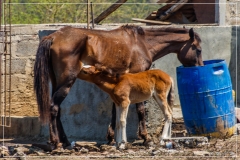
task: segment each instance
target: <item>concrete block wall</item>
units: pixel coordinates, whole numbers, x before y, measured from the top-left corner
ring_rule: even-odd
[[[110,121],[112,101],[109,96],[94,85],[81,80],[77,80],[66,98],[61,105],[62,111],[62,120],[65,131],[70,140],[92,140],[105,141],[106,130]],[[36,51],[39,43],[39,37],[38,33],[44,33],[44,30],[56,30],[64,26],[56,24],[54,25],[17,25],[12,27],[12,101],[12,116],[31,116],[37,118],[38,114],[37,106],[33,89],[33,69]],[[234,89],[236,90],[236,74],[237,68],[236,63],[236,46],[239,50],[239,44],[236,45],[236,35],[239,34],[239,27],[235,28],[230,26],[221,27],[213,26],[192,26],[196,32],[200,34],[202,40],[203,58],[204,60],[213,59],[225,59],[229,67],[232,79]],[[147,104],[148,118],[148,129],[152,136],[158,134],[158,127],[163,117],[161,112],[154,101],[150,100]],[[176,84],[176,67],[182,65],[178,62],[176,54],[170,54],[154,62],[155,66],[163,70],[172,76],[175,80],[175,84]],[[127,124],[127,131],[129,140],[132,140],[136,138],[137,126],[138,121],[136,113],[135,106],[131,105],[129,110]],[[48,126],[43,126],[38,131],[40,136],[48,136]],[[119,26],[113,25],[107,25],[105,26],[96,26],[97,28],[106,29],[112,29]],[[179,105],[177,86],[175,85],[175,92],[176,97],[175,104]],[[85,25],[79,24],[70,24],[78,27],[82,27]],[[175,26],[179,28],[184,26]]]
[[[225,15],[226,13],[225,22],[226,20],[226,25],[240,25],[240,1],[238,0],[227,0],[226,3],[226,10]]]
[[[37,48],[38,36],[35,32],[30,32],[30,27],[28,28],[17,27],[13,27],[12,34],[12,43],[11,47],[12,53],[12,64],[11,62],[12,68],[11,72],[12,76],[12,87],[11,110],[11,114],[17,116],[37,116],[38,112],[36,106],[36,101],[34,95],[32,91],[33,87],[33,66],[35,57],[33,56],[35,55],[34,50]]]
[[[12,27],[12,42],[11,47],[12,57],[11,66],[12,64],[11,71],[12,76],[11,78],[12,84],[11,90],[12,88],[11,101],[11,114],[15,116],[38,116],[38,112],[36,102],[35,96],[33,90],[33,75],[34,77],[33,68],[35,60],[36,49],[37,49],[39,43],[39,39],[38,32],[40,28],[44,28],[46,26],[36,25],[38,26],[32,25],[17,25]],[[56,26],[52,28],[57,28]]]

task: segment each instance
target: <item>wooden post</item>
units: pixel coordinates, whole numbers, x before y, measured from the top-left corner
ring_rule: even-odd
[[[169,9],[159,16],[159,18],[161,21],[165,20],[175,12],[188,2],[188,0],[180,0],[179,2],[174,5]]]
[[[90,4],[91,10],[91,14],[92,22],[91,20],[92,26],[92,30],[94,27],[94,23],[93,14],[93,10],[92,1]]]
[[[94,22],[97,24],[100,22],[113,12],[118,8],[124,3],[128,0],[119,0],[112,5],[106,10],[99,15],[99,16],[94,19]]]
[[[143,23],[155,24],[162,25],[169,25],[172,23],[170,22],[166,22],[154,20],[149,20],[136,18],[132,18],[132,21],[135,21]]]

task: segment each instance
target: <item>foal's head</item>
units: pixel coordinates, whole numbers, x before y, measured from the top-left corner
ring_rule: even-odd
[[[189,39],[183,46],[180,50],[178,54],[178,58],[181,63],[186,67],[195,66],[202,66],[204,65],[202,59],[202,49],[200,44],[201,40],[198,34],[196,32],[195,34],[192,28],[189,31]]]
[[[97,72],[98,74],[98,72],[94,66],[88,65],[84,65],[86,66],[83,66],[80,72],[80,74],[91,75],[95,75]]]
[[[98,83],[104,81],[111,83],[114,83],[118,81],[119,75],[113,74],[112,73],[111,69],[109,69],[103,66],[97,65],[93,66],[87,65],[85,66],[83,66],[79,74],[80,74],[81,79],[91,82]]]

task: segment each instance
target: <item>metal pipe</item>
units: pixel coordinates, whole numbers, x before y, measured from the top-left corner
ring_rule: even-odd
[[[91,10],[91,14],[92,22],[91,20],[92,24],[92,28],[94,28],[94,21],[93,12],[92,1],[90,4]]]
[[[89,29],[89,0],[87,0],[87,29]]]
[[[2,112],[1,114],[2,108],[2,48],[0,48],[0,118],[2,114]],[[1,40],[3,41],[2,37],[3,39],[2,24],[2,10],[3,12],[2,7],[2,2],[4,1],[0,0],[0,38],[1,36],[0,42]],[[0,122],[2,121],[1,119]],[[3,43],[2,45],[4,45]]]
[[[1,28],[2,22],[2,0],[0,0],[0,32],[1,30],[2,26]]]
[[[10,6],[11,0],[4,0],[1,6],[3,8],[1,8],[3,19],[3,24],[1,27],[2,38],[3,43],[2,44],[3,48],[2,49],[2,53],[0,53],[0,72],[1,70],[0,78],[1,83],[3,83],[3,88],[1,85],[1,93],[0,97],[1,101],[1,120],[0,125],[3,126],[7,127],[11,127],[11,19]],[[7,65],[7,61],[8,63],[10,65]],[[2,71],[3,68],[4,71]]]
[[[7,16],[6,18],[7,12],[7,5],[5,0],[4,7],[4,37],[5,35],[4,42],[5,42],[4,45],[4,76],[5,74],[4,79],[4,108],[3,112],[4,114],[3,113],[4,117],[3,115],[4,118],[3,124],[5,127],[6,123],[6,117],[5,112],[6,114],[7,100],[7,43],[6,45],[7,39],[7,25],[6,27],[7,20]]]
[[[10,118],[11,114],[10,115],[11,111],[11,63],[12,65],[11,61],[11,57],[12,59],[11,54],[11,7],[10,3],[11,5],[11,0],[9,0],[9,11],[8,9],[9,13],[8,12],[9,16],[9,42],[10,40],[9,47],[9,104],[8,108],[9,110],[8,114],[9,120],[9,125],[7,126],[11,127],[11,116]]]

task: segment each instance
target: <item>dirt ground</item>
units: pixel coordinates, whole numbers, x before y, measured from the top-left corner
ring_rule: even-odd
[[[136,140],[133,142],[129,142],[126,150],[119,150],[114,146],[93,142],[84,142],[82,141],[76,142],[74,146],[63,149],[58,149],[52,150],[47,144],[46,139],[42,139],[38,137],[33,137],[10,139],[2,139],[0,145],[0,152],[2,159],[4,159],[45,160],[51,159],[56,160],[65,160],[72,159],[70,160],[85,159],[121,159],[119,160],[128,159],[144,159],[148,160],[153,159],[189,160],[196,159],[206,159],[204,160],[213,159],[240,159],[240,140],[240,136],[238,132],[230,138],[224,139],[205,137],[197,137],[192,139],[187,137],[181,136],[177,136],[178,140],[166,140],[162,146],[158,143],[149,143],[148,147],[142,144],[143,140]],[[173,127],[173,133],[185,133],[180,131],[178,126],[176,127],[174,132],[174,124]],[[178,132],[176,130],[178,128]]]
[[[61,149],[50,151],[45,151],[40,148],[32,146],[32,144],[23,139],[18,141],[6,141],[4,145],[6,147],[1,146],[1,153],[3,159],[32,159],[36,160],[45,159],[54,159],[52,160],[63,159],[61,160],[69,159],[73,160],[78,159],[181,159],[185,160],[196,159],[237,159],[240,155],[238,152],[240,148],[240,135],[235,135],[230,138],[225,140],[217,139],[210,139],[209,143],[201,146],[202,147],[190,147],[182,146],[178,148],[168,149],[166,147],[157,145],[148,147],[143,146],[137,143],[131,143],[128,145],[128,149],[121,151],[117,150],[115,146],[102,145],[98,144],[92,146],[86,143],[85,146],[81,146],[75,147],[71,149]]]

